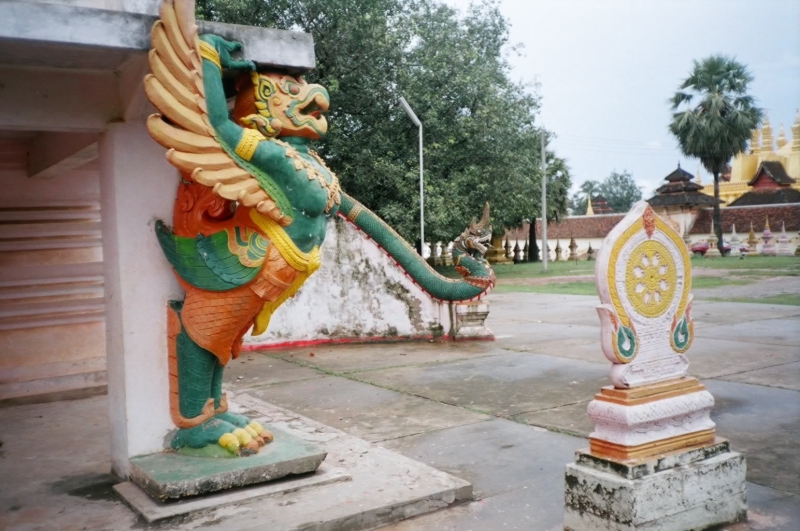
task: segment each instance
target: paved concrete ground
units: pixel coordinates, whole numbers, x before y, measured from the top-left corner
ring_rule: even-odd
[[[595,297],[506,293],[491,295],[492,312],[488,323],[498,337],[496,342],[426,343],[326,347],[245,354],[226,371],[227,387],[234,396],[248,396],[270,402],[473,482],[476,501],[391,526],[385,531],[560,530],[562,516],[564,464],[573,460],[573,450],[586,446],[590,426],[585,407],[600,386],[606,384],[609,367],[599,348]],[[800,307],[698,301],[695,306],[696,341],[689,353],[691,372],[701,378],[718,401],[713,413],[719,435],[729,438],[734,449],[747,453],[751,521],[727,528],[731,530],[797,530],[800,522],[800,317]],[[0,460],[0,528],[17,521],[11,529],[51,529],[45,525],[24,526],[22,522],[70,522],[57,529],[148,529],[111,495],[103,396],[79,401],[1,409],[0,424],[5,458]],[[188,520],[171,528],[190,529],[209,523]],[[7,478],[24,478],[10,488]]]

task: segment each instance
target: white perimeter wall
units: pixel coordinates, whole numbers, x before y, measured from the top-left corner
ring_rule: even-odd
[[[332,340],[347,338],[364,339],[402,336],[425,337],[450,332],[449,304],[437,302],[414,283],[376,244],[343,218],[337,216],[334,222],[330,223],[325,241],[322,247],[322,266],[306,283],[294,298],[288,301],[275,312],[267,332],[258,337],[245,336],[245,348],[301,341]]]

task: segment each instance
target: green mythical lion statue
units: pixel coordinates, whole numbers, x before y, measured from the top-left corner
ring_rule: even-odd
[[[193,0],[164,0],[152,30],[151,71],[144,79],[147,96],[160,112],[149,117],[146,124],[152,137],[167,149],[166,158],[179,169],[182,177],[175,201],[172,230],[159,221],[156,226],[157,237],[186,294],[184,300],[169,302],[168,323],[171,416],[178,430],[171,443],[172,449],[192,455],[217,456],[249,455],[273,439],[271,434],[245,416],[231,413],[221,389],[224,366],[238,355],[244,334],[252,328],[253,335],[264,333],[275,310],[292,295],[320,265],[320,250],[329,220],[339,214],[373,239],[431,296],[442,301],[462,301],[478,297],[494,285],[494,274],[482,257],[490,233],[488,204],[480,222],[473,222],[454,247],[454,260],[465,279],[460,282],[439,276],[394,230],[363,206],[340,190],[338,179],[309,145],[326,133],[329,96],[324,87],[307,83],[302,77],[261,69],[250,61],[231,58],[243,46],[214,35],[198,35]],[[222,72],[239,72],[232,112],[223,89]]]

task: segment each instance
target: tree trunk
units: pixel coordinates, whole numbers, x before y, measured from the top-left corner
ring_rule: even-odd
[[[539,257],[539,249],[536,238],[535,217],[533,217],[529,227],[529,255],[528,262],[538,262],[540,258]]]
[[[715,171],[713,176],[714,178],[714,194],[715,202],[713,212],[714,229],[717,240],[717,247],[721,256],[724,256],[723,229],[721,219],[720,197],[719,190],[719,181],[720,175],[718,171]]]

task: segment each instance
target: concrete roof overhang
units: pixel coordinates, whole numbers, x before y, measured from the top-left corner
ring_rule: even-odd
[[[113,122],[141,121],[156,110],[145,97],[142,80],[149,70],[150,30],[157,17],[144,13],[108,10],[64,4],[0,0],[0,142],[24,142],[29,144],[29,176],[53,177],[97,158],[97,137]],[[299,73],[315,68],[314,42],[310,34],[263,28],[198,21],[201,33],[212,33],[243,43],[246,57],[264,67]]]
[[[150,30],[157,17],[151,15],[56,4],[0,1],[0,65],[88,70],[118,70],[132,56],[144,54],[150,49]],[[316,67],[312,35],[306,33],[247,26],[198,21],[201,33],[214,33],[243,43],[248,58],[262,66],[278,68],[293,72],[303,72]]]

